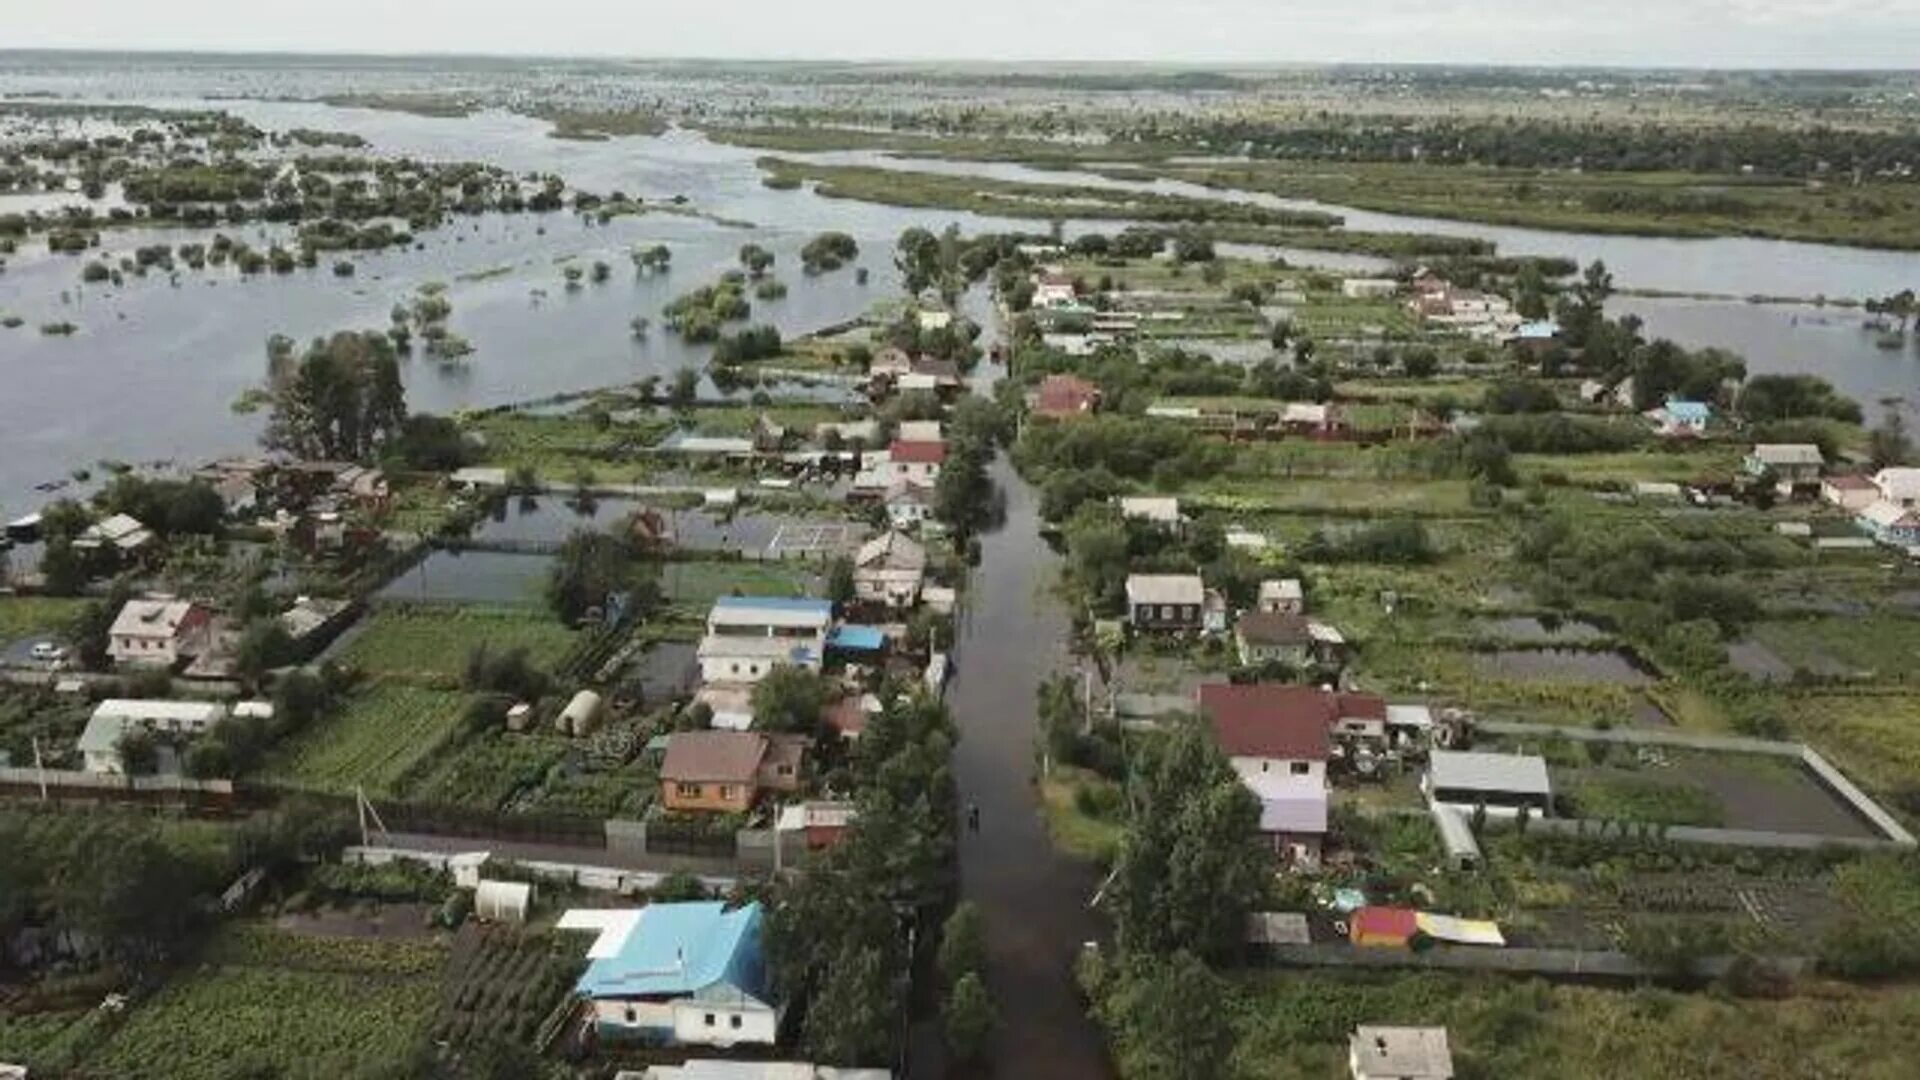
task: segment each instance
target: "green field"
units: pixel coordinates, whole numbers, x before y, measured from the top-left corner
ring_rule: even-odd
[[[363,785],[369,796],[393,796],[396,783],[415,766],[445,744],[460,725],[465,700],[458,694],[394,682],[377,682],[354,693],[337,715],[321,721],[280,750],[265,772],[268,779],[326,791],[347,793]]]
[[[341,662],[374,675],[437,683],[458,682],[470,652],[483,646],[494,651],[525,647],[536,666],[551,667],[573,647],[577,635],[541,611],[450,606],[394,606],[378,608],[340,654]]]
[[[64,634],[67,627],[85,606],[85,600],[47,597],[15,597],[0,598],[0,644],[9,643],[31,637],[58,637]]]
[[[1914,661],[1920,654],[1920,619],[1883,615],[1846,618],[1813,618],[1771,621],[1755,626],[1752,635],[1790,665],[1819,674],[1871,674],[1876,680],[1906,682],[1920,675]]]
[[[662,569],[661,585],[669,599],[676,604],[700,607],[708,606],[717,598],[734,594],[762,596],[799,597],[810,595],[815,588],[815,576],[800,566],[783,563],[744,561],[676,561],[667,563]]]
[[[295,937],[255,926],[228,930],[210,949],[204,964],[178,972],[155,996],[136,1005],[127,1019],[86,1062],[85,1076],[115,1080],[166,1076],[170,1080],[225,1080],[238,1076],[355,1076],[398,1060],[423,1030],[433,1007],[446,954],[445,944],[430,939],[403,942]]]

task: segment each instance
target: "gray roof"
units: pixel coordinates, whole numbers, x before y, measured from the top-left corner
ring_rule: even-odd
[[[1529,755],[1434,750],[1430,759],[1430,778],[1435,789],[1446,789],[1552,795],[1545,759]]]
[[[1439,1027],[1403,1027],[1359,1026],[1350,1042],[1350,1055],[1354,1076],[1363,1080],[1374,1078],[1393,1078],[1397,1080],[1449,1080],[1454,1075],[1446,1029]]]
[[[1130,603],[1159,604],[1182,604],[1199,605],[1205,601],[1205,589],[1201,578],[1196,575],[1156,575],[1134,574],[1126,579],[1126,594]]]
[[[1753,449],[1753,456],[1764,464],[1773,465],[1809,465],[1818,466],[1824,463],[1824,459],[1818,446],[1811,444],[1756,444]]]

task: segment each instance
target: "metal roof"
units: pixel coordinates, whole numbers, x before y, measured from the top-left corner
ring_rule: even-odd
[[[1433,750],[1430,760],[1430,776],[1434,789],[1522,793],[1551,796],[1551,788],[1545,759],[1531,755]]]

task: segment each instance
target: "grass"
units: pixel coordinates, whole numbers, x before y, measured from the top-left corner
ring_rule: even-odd
[[[1765,622],[1753,628],[1753,637],[1780,656],[1788,664],[1820,674],[1870,673],[1876,680],[1904,682],[1914,679],[1914,657],[1920,653],[1920,620],[1889,615],[1874,615],[1850,618],[1813,618]]]
[[[239,1075],[354,1075],[400,1059],[423,1028],[438,986],[446,946],[432,941],[393,942],[346,939],[293,938],[254,928],[227,931],[211,948],[205,964],[181,971],[150,999],[137,1005],[122,1026],[86,1061],[85,1075],[102,1079],[165,1076],[173,1080],[220,1080]]]
[[[1909,800],[1920,793],[1920,697],[1898,694],[1834,694],[1793,695],[1782,712],[1792,729],[1855,780],[1879,792],[1905,794]]]
[[[470,653],[483,646],[496,651],[525,647],[535,665],[551,668],[574,646],[577,635],[543,612],[519,609],[442,606],[388,606],[376,610],[340,655],[343,662],[371,674],[439,684],[458,682]]]
[[[1669,1080],[1785,1080],[1809,1076],[1854,1076],[1887,1080],[1911,1074],[1906,1032],[1920,1017],[1920,989],[1899,985],[1871,989],[1818,982],[1783,1000],[1743,1000],[1721,995],[1681,994],[1658,989],[1602,989],[1496,976],[1460,976],[1431,973],[1390,976],[1243,972],[1232,975],[1234,1027],[1239,1037],[1231,1074],[1239,1080],[1303,1080],[1343,1074],[1347,1039],[1357,1024],[1446,1025],[1456,1068],[1461,1076],[1665,1077]]]
[[[1069,766],[1056,766],[1040,786],[1049,833],[1056,847],[1077,858],[1105,865],[1116,856],[1124,831],[1122,823],[1089,814],[1079,802],[1078,792],[1084,789],[1104,791],[1107,797],[1118,797],[1118,785],[1085,770]]]
[[[14,596],[0,599],[0,643],[8,643],[31,637],[63,635],[66,628],[85,606],[86,601],[80,599]]]
[[[666,564],[662,569],[661,584],[667,595],[675,604],[704,608],[720,597],[734,594],[789,597],[811,596],[815,587],[815,576],[800,567],[783,564],[746,561],[674,561]]]
[[[466,430],[486,438],[481,465],[515,470],[530,469],[540,479],[551,482],[571,482],[583,469],[590,471],[600,483],[635,483],[647,480],[654,472],[653,460],[637,452],[658,442],[668,431],[666,423],[614,424],[600,430],[589,418],[580,415],[552,416],[513,413],[490,415],[470,421]]]
[[[1649,822],[1669,825],[1718,826],[1724,824],[1723,808],[1719,800],[1710,793],[1680,781],[1665,780],[1612,770],[1583,770],[1561,778],[1559,788],[1573,800],[1577,817],[1634,822]]]
[[[267,768],[267,779],[342,794],[363,786],[369,796],[392,796],[403,777],[450,741],[462,721],[464,700],[460,695],[393,682],[377,682],[352,695],[338,715],[325,719],[284,748]]]

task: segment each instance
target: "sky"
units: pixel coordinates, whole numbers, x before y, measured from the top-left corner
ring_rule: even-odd
[[[1730,67],[1920,67],[1920,0],[1317,0],[951,0],[941,3],[852,0],[455,0],[5,0],[0,47],[244,51],[485,53],[501,55],[926,60],[1135,60],[1202,63],[1415,62]]]

